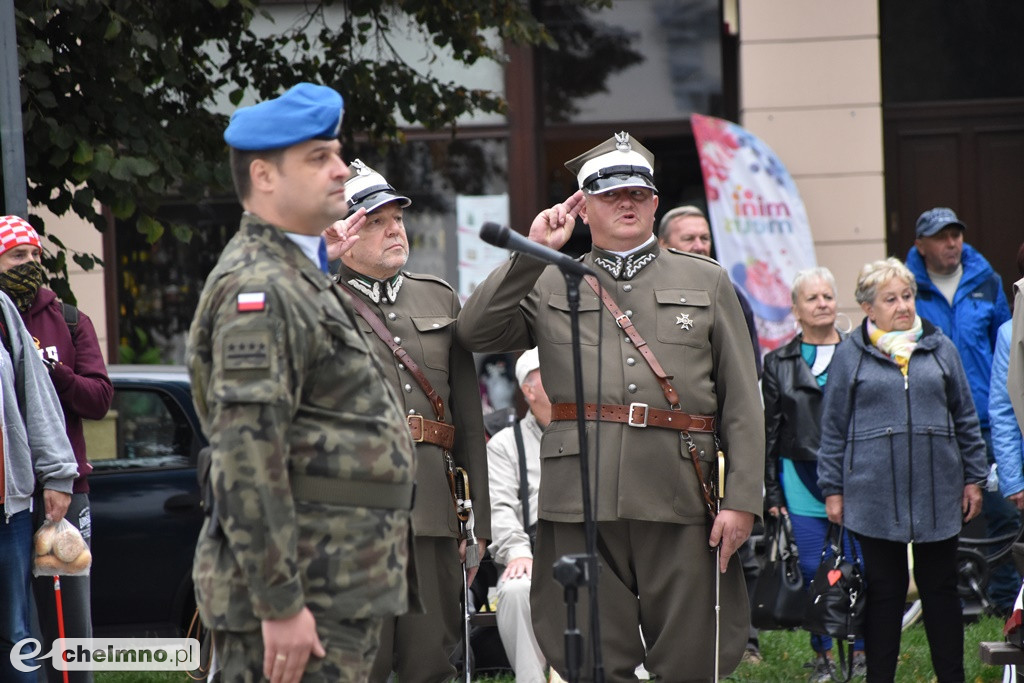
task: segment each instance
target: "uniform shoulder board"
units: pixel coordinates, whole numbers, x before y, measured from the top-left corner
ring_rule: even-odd
[[[672,253],[702,260],[716,265],[720,265],[718,261],[710,257],[683,251],[670,247],[664,249]]]
[[[453,286],[443,279],[432,274],[412,273],[403,271],[403,275],[408,278],[414,280],[435,282],[454,292],[455,291]]]

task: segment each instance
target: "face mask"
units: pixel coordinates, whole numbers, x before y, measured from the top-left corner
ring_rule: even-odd
[[[39,262],[29,261],[18,265],[0,274],[0,289],[11,298],[21,312],[27,312],[33,303],[44,278],[43,268]]]

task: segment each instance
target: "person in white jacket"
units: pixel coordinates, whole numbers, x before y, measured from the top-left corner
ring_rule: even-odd
[[[544,673],[545,662],[531,625],[530,594],[533,566],[532,531],[536,528],[538,495],[540,480],[540,438],[550,419],[550,402],[542,384],[537,349],[533,348],[523,353],[516,363],[515,373],[529,410],[518,426],[521,434],[527,474],[528,491],[525,520],[520,492],[520,457],[515,427],[511,426],[496,433],[487,443],[489,488],[491,500],[491,525],[493,540],[489,549],[496,563],[504,568],[497,585],[497,625],[503,646],[519,682],[533,683],[546,680]]]
[[[0,681],[34,682],[36,678],[34,658],[21,656],[21,651],[14,652],[15,657],[30,670],[21,672],[12,665],[12,649],[21,641],[30,637],[30,589],[32,554],[32,496],[37,485],[42,488],[47,520],[54,522],[62,520],[71,500],[72,485],[77,475],[77,463],[67,436],[61,407],[52,382],[15,305],[6,294],[0,293],[0,411],[3,417],[2,444],[0,448],[0,583]]]

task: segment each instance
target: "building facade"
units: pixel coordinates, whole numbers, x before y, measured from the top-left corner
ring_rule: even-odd
[[[534,4],[554,34],[570,46],[583,26],[591,51],[509,48],[509,61],[464,76],[506,95],[509,115],[462,121],[455,135],[406,129],[407,144],[381,157],[372,149],[347,150],[347,158],[362,157],[414,200],[407,222],[414,247],[410,269],[431,272],[459,282],[459,223],[469,221],[464,198],[507,197],[507,221],[522,232],[538,210],[570,195],[576,185],[561,163],[624,128],[655,152],[662,211],[682,203],[703,203],[703,187],[688,115],[699,112],[736,121],[766,142],[786,164],[806,205],[818,262],[837,274],[839,307],[855,322],[862,316],[853,299],[854,278],[862,263],[889,255],[904,257],[913,240],[913,223],[920,212],[933,206],[952,206],[970,227],[966,239],[983,252],[1008,284],[1016,278],[1015,256],[1024,232],[1018,228],[1024,208],[1024,88],[1022,41],[1014,39],[1024,27],[1024,11],[1014,3],[904,2],[897,0],[617,0],[611,9],[581,16],[571,1],[547,0]],[[155,351],[164,361],[180,361],[183,337],[203,279],[237,223],[240,207],[228,197],[199,207],[167,204],[167,214],[193,225],[200,242],[182,246],[167,238],[151,248],[127,225],[117,225],[104,242],[96,232],[63,220],[46,223],[75,244],[104,255],[106,273],[72,273],[72,288],[107,340],[108,357],[115,360],[122,345],[134,359]],[[585,250],[589,236],[580,233],[568,250]],[[295,12],[293,3],[281,3],[275,11]]]

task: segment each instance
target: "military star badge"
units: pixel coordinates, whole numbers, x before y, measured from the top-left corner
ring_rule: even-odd
[[[682,330],[687,330],[691,329],[693,322],[688,314],[682,314],[677,317],[676,324],[679,324]]]

